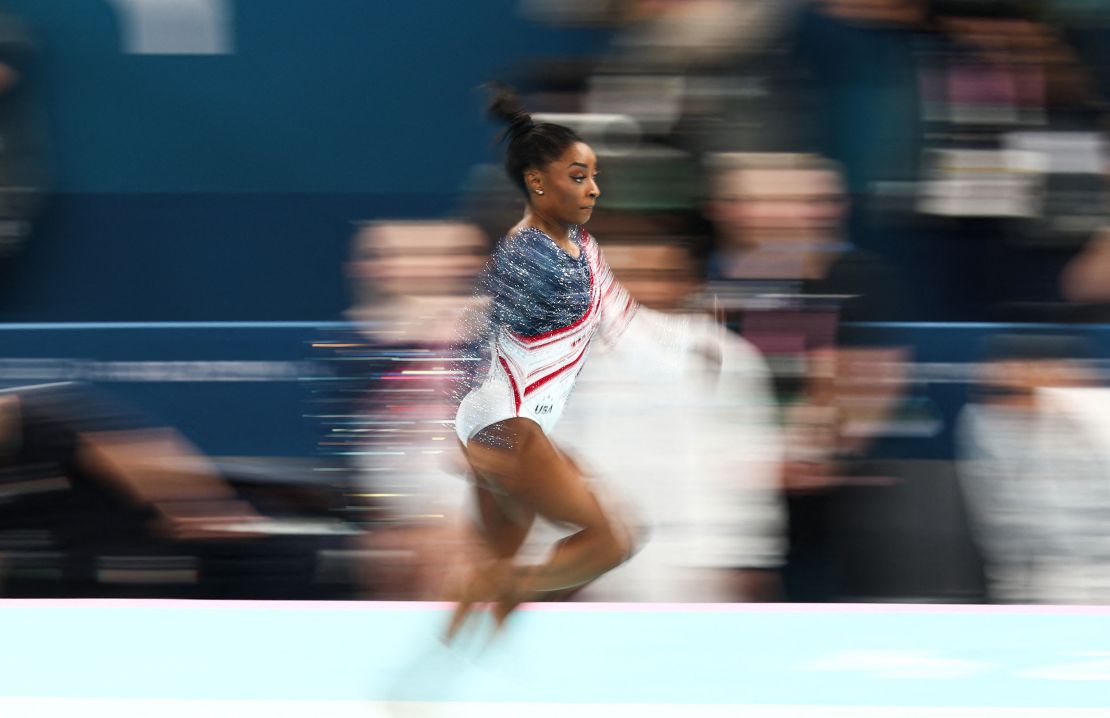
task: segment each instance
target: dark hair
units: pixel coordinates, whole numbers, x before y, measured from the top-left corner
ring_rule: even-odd
[[[582,140],[574,130],[562,125],[545,122],[534,122],[532,116],[524,109],[516,92],[506,85],[495,84],[490,87],[496,92],[487,109],[491,117],[508,126],[499,141],[508,141],[505,164],[505,169],[511,180],[527,195],[528,191],[524,178],[524,171],[530,168],[541,168],[558,158],[573,144]]]

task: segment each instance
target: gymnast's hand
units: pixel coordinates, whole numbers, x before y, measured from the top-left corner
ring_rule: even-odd
[[[525,599],[522,582],[518,570],[510,559],[486,559],[471,567],[462,577],[452,592],[456,604],[444,637],[445,642],[451,642],[476,608],[490,606],[497,630],[503,626],[507,618]]]

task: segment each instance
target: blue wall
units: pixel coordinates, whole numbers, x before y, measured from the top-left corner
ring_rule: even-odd
[[[477,85],[491,78],[510,76],[525,56],[578,54],[603,45],[601,34],[536,27],[517,16],[515,0],[384,2],[373,0],[224,0],[232,10],[235,53],[224,55],[144,55],[123,53],[120,18],[109,0],[8,0],[3,6],[30,23],[42,49],[40,86],[51,129],[56,198],[28,253],[4,281],[0,318],[26,320],[90,320],[322,319],[334,316],[346,305],[340,270],[353,219],[440,215],[450,212],[455,193],[472,164],[490,159],[491,128],[483,120]]]

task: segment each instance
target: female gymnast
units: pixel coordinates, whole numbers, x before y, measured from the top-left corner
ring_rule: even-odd
[[[582,227],[590,218],[599,196],[596,154],[571,128],[533,120],[510,89],[503,88],[491,105],[491,114],[508,125],[506,171],[528,200],[524,215],[495,248],[482,283],[491,300],[488,318],[490,369],[483,382],[464,396],[456,416],[456,430],[474,478],[479,533],[490,557],[477,564],[462,583],[446,637],[450,641],[477,605],[490,604],[498,627],[521,602],[543,598],[587,583],[629,559],[635,545],[630,527],[597,497],[574,462],[556,447],[548,435],[560,416],[596,336],[610,344],[619,337],[638,309],[638,305],[614,279],[594,239]],[[514,560],[537,515],[578,530],[556,544],[544,564],[524,567]]]

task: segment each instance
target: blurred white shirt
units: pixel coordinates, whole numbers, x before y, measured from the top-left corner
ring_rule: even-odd
[[[778,488],[782,446],[769,373],[759,353],[748,343],[701,315],[665,315],[642,308],[619,343],[608,351],[593,354],[578,379],[578,385],[555,435],[557,444],[573,456],[589,474],[596,474],[599,493],[641,522],[650,533],[638,555],[585,589],[580,595],[585,600],[684,602],[741,600],[730,588],[730,568],[779,568],[785,552],[785,513]]]
[[[1104,389],[1039,389],[1035,407],[1027,410],[970,403],[961,416],[958,429],[960,482],[967,499],[973,532],[983,552],[991,595],[1002,602],[1063,603],[1102,603],[1110,601],[1110,491],[1110,420],[1106,409],[1109,391]]]

